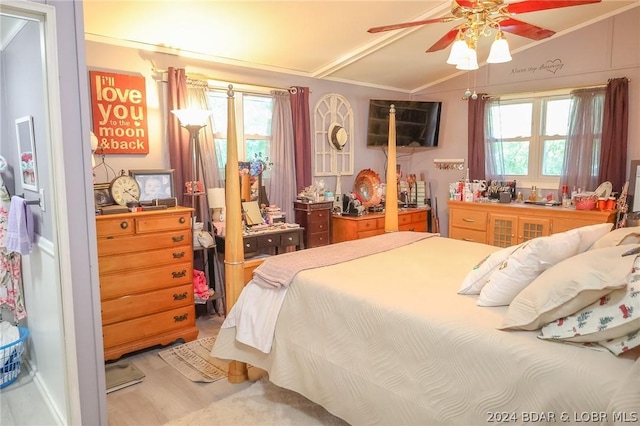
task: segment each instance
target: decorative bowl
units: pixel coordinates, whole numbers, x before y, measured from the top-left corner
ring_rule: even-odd
[[[594,194],[578,194],[575,198],[574,202],[576,210],[592,210],[596,208],[598,197]]]

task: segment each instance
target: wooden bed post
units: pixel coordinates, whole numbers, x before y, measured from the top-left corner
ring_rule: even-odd
[[[226,200],[225,239],[225,288],[226,298],[225,305],[228,313],[237,300],[244,285],[244,253],[242,229],[242,217],[240,191],[238,161],[235,109],[233,86],[229,84],[228,93],[227,155],[225,171]],[[231,361],[228,371],[228,380],[232,383],[240,383],[248,380],[248,374],[246,362]]]
[[[395,106],[392,104],[390,108],[387,162],[385,196],[385,232],[398,232],[398,205],[396,159],[396,145]]]

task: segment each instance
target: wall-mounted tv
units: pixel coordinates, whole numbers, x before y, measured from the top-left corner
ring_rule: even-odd
[[[389,112],[391,104],[395,105],[396,114],[395,118],[396,124],[396,146],[412,148],[432,148],[438,146],[439,130],[442,102],[433,101],[415,101],[383,100],[371,99],[369,105],[367,140],[367,147],[386,147],[388,143],[389,121]]]

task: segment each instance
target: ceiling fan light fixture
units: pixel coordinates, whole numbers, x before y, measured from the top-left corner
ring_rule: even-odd
[[[488,63],[504,63],[513,60],[510,54],[509,47],[507,40],[503,36],[502,31],[498,31],[496,38],[492,44],[491,47],[489,56],[487,60]]]
[[[456,64],[456,68],[462,70],[477,70],[479,67],[477,60],[477,54],[476,50],[470,47],[467,47],[467,51],[465,56],[460,63]]]
[[[456,40],[453,44],[451,48],[450,54],[446,62],[453,65],[457,65],[465,60],[467,56],[468,45],[466,41],[464,40],[464,36],[462,32],[459,32]]]

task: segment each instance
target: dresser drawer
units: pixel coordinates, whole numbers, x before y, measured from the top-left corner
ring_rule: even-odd
[[[357,225],[357,229],[358,233],[367,231],[374,230],[377,228],[377,222],[375,218],[371,219],[358,220]]]
[[[134,219],[131,217],[123,218],[96,221],[96,234],[98,238],[105,237],[112,237],[133,235],[135,231]]]
[[[398,216],[398,225],[400,226],[409,224],[412,222],[412,218],[410,214],[404,214]]]
[[[282,234],[280,237],[280,245],[283,246],[296,246],[300,245],[300,232],[288,232],[290,233]]]
[[[99,270],[101,275],[106,273],[115,272],[125,273],[123,272],[128,269],[148,268],[168,264],[174,264],[177,262],[191,262],[193,258],[193,250],[191,245],[182,246],[155,250],[151,250],[143,252],[119,254],[120,255],[99,256]]]
[[[194,303],[192,287],[192,282],[183,286],[164,289],[152,292],[130,295],[102,302],[102,323],[106,325],[112,323],[131,319],[172,309],[193,304]]]
[[[190,229],[191,225],[191,220],[190,215],[188,212],[167,215],[149,216],[136,218],[136,229],[137,233],[159,232],[180,229]]]
[[[244,253],[252,253],[256,251],[258,247],[257,243],[257,239],[256,237],[252,237],[246,238],[246,236],[243,240]]]
[[[411,221],[419,223],[420,222],[424,222],[426,225],[427,217],[427,211],[421,211],[423,212],[412,213],[411,216]]]
[[[412,223],[402,224],[404,225],[399,225],[399,231],[407,231],[422,232],[426,232],[427,226],[426,228],[426,223],[422,223],[410,222]]]
[[[256,238],[257,244],[257,248],[260,249],[276,247],[280,245],[280,234],[269,234],[267,235],[258,235]]]
[[[328,214],[324,215],[316,221],[312,221],[308,222],[306,227],[309,233],[315,233],[328,232],[330,223],[329,219],[330,219]]]
[[[471,229],[457,228],[451,228],[451,233],[450,238],[455,239],[474,242],[485,243],[487,242],[487,235],[485,231],[475,230]]]
[[[189,229],[162,233],[141,235],[128,237],[114,238],[104,238],[98,239],[98,255],[102,256],[130,252],[134,252],[146,250],[150,247],[159,248],[183,245],[191,240],[191,233]]]
[[[310,234],[308,238],[308,243],[309,247],[315,247],[327,245],[330,243],[329,238],[329,234],[325,232],[326,233],[318,233]]]
[[[482,211],[473,211],[461,209],[452,209],[450,213],[451,226],[461,228],[479,230],[486,231],[487,227],[487,213]]]
[[[190,305],[171,310],[166,312],[154,314],[130,320],[107,325],[103,326],[103,339],[104,347],[107,348],[139,340],[164,333],[169,331],[181,329],[187,327],[193,327],[195,324],[194,306]]]
[[[100,275],[100,288],[101,300],[107,300],[124,296],[152,291],[163,288],[169,288],[193,282],[192,262],[182,262],[159,267],[139,269],[123,273],[120,271]]]

